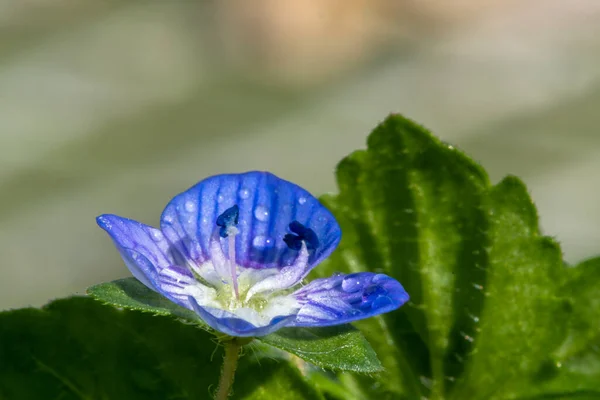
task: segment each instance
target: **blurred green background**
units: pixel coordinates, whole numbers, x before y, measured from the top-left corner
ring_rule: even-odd
[[[107,235],[95,226],[94,218],[101,213],[114,213],[156,225],[162,209],[171,197],[212,173],[267,169],[316,193],[335,191],[334,167],[343,156],[363,146],[367,133],[390,112],[400,112],[431,129],[441,138],[460,147],[485,166],[494,181],[509,173],[523,177],[539,207],[544,231],[559,238],[569,262],[600,253],[600,7],[598,0],[488,0],[459,0],[307,0],[292,2],[269,0],[194,1],[0,0],[0,309],[44,304],[49,299],[82,292],[91,284],[129,275]]]

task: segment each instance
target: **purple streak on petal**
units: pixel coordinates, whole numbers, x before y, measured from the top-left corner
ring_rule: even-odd
[[[173,302],[191,310],[194,309],[188,299],[191,295],[200,296],[203,290],[208,290],[196,280],[193,274],[188,269],[177,266],[171,266],[161,270],[157,275],[155,284],[158,292]]]
[[[205,179],[185,192],[175,197],[166,207],[161,218],[161,229],[170,241],[184,254],[194,259],[206,260],[210,257],[209,248],[210,239],[216,227],[217,218],[226,210],[237,204],[239,208],[239,233],[236,237],[236,260],[238,265],[251,268],[270,268],[288,266],[296,259],[298,252],[288,249],[282,238],[289,232],[288,227],[291,222],[296,220],[314,231],[318,238],[320,244],[309,260],[309,264],[312,268],[332,252],[339,242],[341,234],[339,226],[331,213],[306,191],[294,184],[281,179],[267,172],[250,172],[241,174],[218,175]],[[227,240],[220,243],[227,255]]]
[[[290,326],[325,326],[341,324],[370,317],[376,315],[394,310],[408,301],[409,296],[398,281],[386,275],[366,272],[347,275],[340,275],[313,281],[293,294],[302,305],[296,319]]]
[[[189,297],[189,301],[192,305],[193,309],[209,326],[218,331],[231,336],[244,337],[253,337],[264,336],[274,332],[279,329],[288,325],[295,317],[294,315],[286,316],[278,316],[272,319],[268,325],[260,327],[255,326],[249,322],[236,316],[232,313],[224,310],[210,307],[201,307],[193,297]]]
[[[145,257],[141,254],[133,250],[121,248],[117,246],[120,253],[127,267],[133,276],[149,288],[155,291],[159,291],[157,287],[158,272],[154,265]]]
[[[175,249],[172,248],[167,240],[159,230],[136,221],[113,215],[102,215],[97,218],[98,225],[106,231],[111,237],[127,266],[134,276],[141,281],[147,286],[155,290],[151,283],[158,271],[175,263],[175,258],[180,257]]]

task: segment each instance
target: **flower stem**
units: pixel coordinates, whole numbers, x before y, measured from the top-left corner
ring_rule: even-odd
[[[224,343],[225,350],[225,354],[218,388],[215,396],[215,400],[226,400],[229,396],[233,383],[238,362],[240,352],[242,345],[239,340],[234,338]]]

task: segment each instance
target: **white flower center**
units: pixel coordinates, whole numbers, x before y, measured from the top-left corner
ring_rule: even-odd
[[[225,281],[215,273],[216,269],[212,261],[207,261],[198,268],[194,268],[198,281],[195,286],[203,286],[206,290],[189,290],[190,295],[194,297],[200,306],[225,310],[249,322],[258,327],[268,325],[272,319],[276,317],[296,314],[300,307],[298,301],[289,294],[289,290],[270,292],[264,292],[248,297],[251,287],[269,277],[273,277],[281,272],[276,268],[266,269],[257,269],[243,268],[235,265],[235,271],[242,271],[237,275],[238,295],[237,297],[230,281]]]

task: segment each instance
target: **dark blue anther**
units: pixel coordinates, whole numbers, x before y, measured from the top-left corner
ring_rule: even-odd
[[[297,221],[293,221],[293,222],[289,224],[289,229],[295,234],[286,234],[283,239],[289,248],[293,250],[300,250],[302,246],[302,242],[305,242],[308,250],[313,250],[319,247],[319,241],[317,236],[315,232],[311,229],[306,227],[302,224]]]
[[[239,214],[239,208],[236,204],[226,210],[220,215],[218,217],[216,221],[216,225],[221,227],[219,233],[222,238],[226,238],[229,234],[228,229],[238,224]]]

